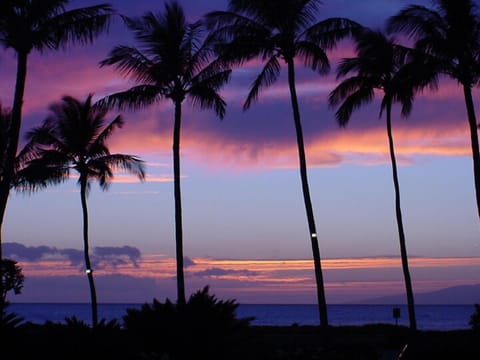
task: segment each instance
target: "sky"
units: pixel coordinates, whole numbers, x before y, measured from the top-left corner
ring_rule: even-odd
[[[315,303],[313,264],[298,168],[298,155],[284,67],[277,83],[261,93],[259,100],[247,111],[241,110],[250,84],[260,69],[260,61],[253,61],[233,71],[231,82],[220,91],[228,104],[225,119],[219,120],[212,111],[202,111],[185,102],[181,144],[183,221],[187,293],[209,284],[214,294],[250,303]],[[327,301],[331,303],[353,302],[403,292],[392,180],[384,118],[379,118],[379,99],[353,114],[348,126],[340,129],[327,102],[328,93],[336,87],[335,68],[339,59],[354,55],[350,41],[342,41],[329,55],[333,71],[323,78],[297,64],[297,87],[305,139],[310,186],[326,280]],[[475,202],[470,144],[462,89],[454,82],[442,78],[438,91],[418,95],[409,119],[400,118],[398,106],[393,108],[393,133],[397,153],[403,215],[414,290],[422,293],[456,285],[480,284],[480,231]],[[147,163],[147,177],[145,183],[120,174],[105,193],[94,183],[88,201],[90,216],[90,241],[95,261],[99,302],[138,302],[175,297],[173,172],[172,163],[173,107],[166,101],[137,112],[122,112],[126,125],[111,137],[110,151],[137,155]],[[75,178],[64,184],[33,194],[11,193],[4,225],[5,255],[18,259],[26,277],[24,292],[10,301],[89,301],[88,284],[78,257],[82,244],[80,195]],[[98,38],[94,45],[73,47],[63,52],[34,53],[30,56],[24,104],[23,133],[39,123],[48,115],[48,106],[66,94],[82,99],[92,92],[96,100],[132,85],[112,68],[97,66],[116,44],[136,45],[119,19],[113,22],[109,33]],[[325,0],[318,18],[347,17],[371,28],[382,28],[384,20],[413,1],[357,0]],[[0,52],[0,100],[5,107],[12,103],[15,74],[15,57],[10,50]],[[192,23],[209,11],[226,9],[227,0],[181,0],[188,18]],[[111,2],[120,13],[135,16],[163,9],[163,1],[123,0]],[[93,5],[96,1],[71,1],[74,7]],[[474,88],[474,102],[478,108],[479,92]],[[430,0],[415,0],[416,4],[430,5]],[[111,119],[120,112],[111,111]]]

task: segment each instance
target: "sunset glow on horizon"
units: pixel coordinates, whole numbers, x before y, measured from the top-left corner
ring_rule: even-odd
[[[214,292],[227,297],[233,297],[244,303],[263,303],[261,293],[270,292],[269,302],[284,303],[283,293],[287,293],[296,297],[298,303],[314,303],[313,264],[311,259],[268,259],[270,260],[193,258],[188,260],[188,265],[185,270],[190,290],[194,291],[206,285],[210,286]],[[374,258],[356,258],[324,259],[322,264],[325,273],[327,296],[335,303],[362,301],[377,297],[401,293],[404,285],[401,276],[400,258],[391,257],[378,257]],[[153,280],[156,285],[151,290],[151,297],[174,297],[175,259],[164,255],[143,255],[136,265],[126,260],[121,264],[98,263],[95,267],[95,275],[98,279],[116,277],[120,285],[122,278],[136,278],[142,281]],[[437,290],[447,287],[472,284],[475,280],[480,284],[478,277],[472,278],[468,269],[480,272],[480,257],[460,258],[419,258],[413,257],[410,261],[412,273],[420,275],[415,284],[418,293]],[[79,281],[84,280],[82,264],[74,264],[66,259],[46,259],[36,261],[19,261],[28,280],[34,284],[39,279],[48,279],[75,278]],[[108,293],[99,298],[104,302],[128,302],[132,298],[132,294],[126,294],[122,297],[112,298]],[[431,269],[442,274],[425,279],[423,273],[424,269]],[[26,294],[17,297],[17,301],[28,302],[32,295],[27,289]],[[53,295],[46,298],[51,302],[62,301]],[[445,272],[456,275],[456,279],[445,276]]]

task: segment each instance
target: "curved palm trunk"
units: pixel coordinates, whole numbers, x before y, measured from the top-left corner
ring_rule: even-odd
[[[297,97],[295,83],[295,73],[293,60],[287,61],[288,67],[288,79],[295,126],[299,158],[300,172],[304,201],[306,212],[312,249],[316,282],[318,307],[321,327],[328,328],[328,321],[326,300],[323,276],[321,265],[321,259],[317,234],[312,204],[309,190],[306,159],[304,145],[303,134]]]
[[[175,113],[173,141],[173,157],[174,179],[174,189],[175,211],[175,224],[176,246],[177,283],[177,304],[182,305],[186,303],[183,258],[183,237],[182,214],[181,196],[180,175],[180,143],[181,121],[181,101],[175,101]]]
[[[477,129],[477,124],[474,105],[470,86],[464,85],[463,87],[466,106],[467,110],[469,127],[470,132],[473,164],[474,180],[476,199],[478,215],[480,218],[480,153],[478,136]]]
[[[7,158],[5,163],[4,174],[3,178],[0,183],[0,263],[3,258],[3,253],[2,249],[3,245],[2,238],[4,216],[6,211],[11,183],[14,173],[15,159],[17,151],[20,133],[23,100],[27,73],[28,52],[17,52],[17,69],[14,99],[12,110],[12,127],[9,142],[7,149]],[[0,310],[5,306],[5,299],[1,296],[0,303]],[[3,293],[3,289],[0,288],[0,293]],[[2,286],[0,281],[0,287]]]
[[[400,191],[394,147],[391,123],[391,101],[387,105],[386,113],[387,119],[387,130],[392,171],[395,193],[395,203],[396,215],[399,237],[401,256],[402,266],[406,290],[409,318],[410,328],[413,332],[417,329],[415,312],[414,299],[410,274],[409,270],[408,261],[402,215],[400,200]]]
[[[89,247],[88,224],[88,214],[86,196],[86,188],[87,184],[86,179],[81,179],[81,188],[80,192],[83,216],[83,232],[84,248],[85,270],[86,271],[89,283],[91,300],[92,318],[92,324],[94,328],[98,326],[98,318],[97,301],[95,285],[93,275],[93,271],[90,260],[89,253]]]

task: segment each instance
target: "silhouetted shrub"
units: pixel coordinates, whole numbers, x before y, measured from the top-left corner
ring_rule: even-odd
[[[2,312],[0,315],[0,331],[8,330],[16,327],[23,322],[24,322],[24,319],[15,313],[8,313],[5,307],[3,310],[2,308]]]
[[[210,294],[208,286],[192,294],[185,305],[178,305],[173,303],[167,298],[164,304],[155,299],[152,304],[145,303],[140,309],[127,309],[127,313],[123,318],[126,330],[138,341],[138,345],[147,353],[154,354],[160,358],[165,357],[169,359],[232,359],[239,353],[239,342],[244,330],[252,319],[248,318],[237,319],[235,311],[238,305],[234,300],[223,301]]]
[[[471,314],[469,324],[474,331],[479,332],[480,332],[480,304],[475,304],[475,312]]]
[[[28,323],[19,327],[17,333],[17,342],[21,342],[22,346],[17,349],[16,358],[23,359],[37,359],[62,360],[66,359],[73,360],[79,359],[98,360],[112,360],[133,359],[129,352],[129,342],[121,328],[117,320],[113,320],[109,321],[101,320],[96,328],[92,328],[90,324],[74,316],[65,318],[64,322],[57,322],[47,321],[43,325]]]

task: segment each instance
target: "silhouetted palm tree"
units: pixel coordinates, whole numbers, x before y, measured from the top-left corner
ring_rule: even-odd
[[[480,14],[477,2],[470,0],[459,0],[455,1],[443,0],[433,0],[433,7],[429,8],[421,5],[410,5],[388,20],[388,31],[393,32],[400,32],[406,34],[415,41],[415,48],[427,55],[427,75],[430,79],[430,83],[436,86],[439,75],[445,75],[456,80],[462,85],[468,117],[473,163],[474,181],[478,214],[480,218],[480,153],[474,104],[472,96],[472,88],[479,85],[480,81]]]
[[[13,104],[12,109],[12,120],[2,177],[0,183],[0,261],[2,257],[2,227],[15,165],[15,159],[18,146],[22,115],[22,108],[27,70],[28,56],[34,49],[41,52],[63,48],[70,44],[79,43],[83,44],[92,42],[94,38],[108,28],[110,17],[113,13],[113,9],[106,4],[69,10],[65,10],[65,5],[69,4],[70,0],[1,0],[0,5],[0,43],[4,48],[13,50],[17,58],[17,70]]]
[[[72,97],[64,96],[61,101],[50,106],[51,115],[45,119],[42,125],[30,131],[27,135],[28,142],[26,146],[30,160],[26,162],[25,167],[20,170],[18,175],[21,179],[21,184],[28,185],[31,190],[62,182],[68,179],[72,170],[76,171],[79,176],[80,193],[83,216],[83,240],[85,264],[85,270],[89,281],[92,310],[92,323],[94,328],[98,323],[96,292],[93,275],[93,269],[90,261],[89,248],[87,197],[90,186],[92,180],[98,180],[102,189],[106,190],[114,175],[113,171],[118,170],[126,171],[143,180],[145,176],[143,162],[134,156],[121,154],[110,154],[106,142],[116,128],[120,128],[123,124],[123,119],[119,116],[107,124],[105,118],[107,111],[99,108],[92,104],[92,97],[90,94],[84,103]]]
[[[337,70],[337,79],[353,73],[354,75],[342,81],[329,95],[329,102],[332,107],[341,104],[336,113],[336,118],[340,126],[347,126],[353,111],[369,103],[374,99],[375,91],[379,90],[384,93],[381,103],[380,117],[385,113],[389,148],[395,194],[395,206],[401,254],[402,265],[405,282],[409,315],[410,328],[416,331],[416,322],[413,291],[410,277],[400,199],[400,192],[391,121],[391,109],[393,103],[401,103],[401,114],[407,117],[410,113],[415,92],[415,88],[411,74],[413,67],[410,62],[412,51],[395,43],[394,39],[387,38],[381,31],[371,31],[366,29],[362,34],[356,37],[356,49],[357,57],[342,59]]]
[[[261,90],[273,84],[279,77],[282,60],[287,66],[289,88],[298,148],[301,181],[311,243],[312,247],[317,289],[320,323],[324,327],[328,327],[328,320],[320,253],[316,228],[308,181],[303,134],[295,82],[295,60],[300,59],[304,64],[320,74],[326,74],[331,67],[325,50],[333,48],[337,41],[349,35],[359,25],[349,20],[341,18],[332,18],[317,22],[316,16],[322,1],[316,0],[229,0],[228,11],[217,11],[207,14],[206,22],[212,28],[211,41],[219,44],[218,48],[224,60],[230,63],[239,65],[253,58],[259,57],[266,63],[252,84],[243,109],[248,109],[257,99]]]
[[[182,104],[186,98],[194,105],[204,109],[213,109],[220,118],[224,117],[226,104],[217,91],[228,81],[231,72],[212,59],[213,51],[203,40],[203,30],[200,23],[187,23],[182,7],[176,2],[165,3],[164,11],[156,13],[149,12],[138,18],[132,19],[126,18],[126,24],[133,34],[140,47],[117,46],[110,52],[108,57],[101,62],[101,66],[114,65],[123,75],[131,77],[138,85],[125,91],[110,95],[101,101],[107,107],[139,109],[166,99],[172,100],[174,107],[173,155],[175,213],[176,261],[177,263],[177,302],[182,305],[186,303],[183,258],[183,235],[180,178],[180,140],[182,113]]]

